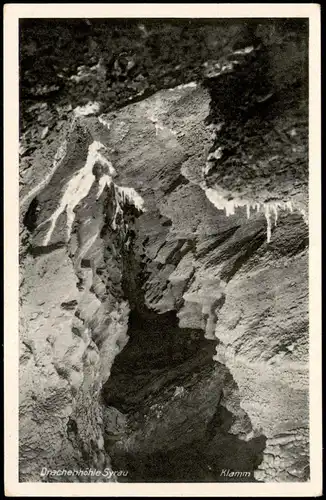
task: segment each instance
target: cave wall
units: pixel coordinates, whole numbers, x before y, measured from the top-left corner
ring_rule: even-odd
[[[34,151],[21,185],[21,243],[20,473],[23,481],[39,480],[40,467],[59,468],[64,464],[101,468],[110,463],[110,453],[123,461],[126,454],[153,454],[145,459],[147,478],[153,473],[148,461],[181,453],[186,444],[182,415],[192,422],[198,421],[198,407],[202,415],[196,426],[191,425],[190,441],[199,440],[198,454],[217,470],[231,446],[250,456],[249,447],[259,439],[265,446],[260,461],[250,457],[252,480],[303,481],[309,477],[308,370],[308,313],[307,142],[306,43],[297,24],[237,27],[218,61],[207,63],[203,82],[193,82],[166,89],[114,111],[100,113],[96,107],[70,111],[58,130],[49,131],[44,143]],[[115,358],[128,362],[130,311],[142,317],[174,313],[177,328],[202,334],[197,353],[210,346],[198,379],[189,390],[176,391],[173,380],[166,394],[157,389],[158,401],[149,399],[141,417],[135,417],[135,408],[122,407],[138,424],[113,444],[106,445],[106,406],[119,406],[109,385]],[[216,435],[208,437],[207,425],[222,405],[231,422],[223,429],[223,418],[216,426]],[[217,472],[212,473],[197,471],[201,480],[216,480]],[[131,393],[137,404],[141,404],[139,381]],[[189,380],[193,366],[190,362],[183,373]],[[218,459],[215,449],[224,446],[225,452]],[[120,385],[125,393],[122,363]],[[261,70],[267,67],[268,71],[261,79]],[[167,361],[164,377],[171,368]],[[143,425],[144,411],[149,417]],[[151,340],[140,345],[151,346]]]

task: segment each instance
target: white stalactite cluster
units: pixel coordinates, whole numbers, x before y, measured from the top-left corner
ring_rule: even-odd
[[[208,187],[205,191],[207,197],[216,208],[220,210],[225,210],[226,216],[234,215],[236,207],[246,207],[248,220],[250,218],[251,210],[256,210],[256,213],[263,209],[267,223],[267,242],[271,242],[272,225],[277,226],[278,214],[279,210],[286,210],[292,213],[294,208],[291,201],[284,202],[280,201],[276,201],[264,203],[250,202],[235,198],[231,200],[227,199],[216,190]],[[300,212],[303,216],[306,222],[306,213],[301,209]]]
[[[112,223],[112,230],[116,230],[117,226],[116,222],[118,215],[123,213],[123,206],[127,203],[134,205],[138,210],[143,212],[145,211],[144,206],[144,201],[142,197],[132,188],[119,186],[115,185],[116,207],[115,214]]]

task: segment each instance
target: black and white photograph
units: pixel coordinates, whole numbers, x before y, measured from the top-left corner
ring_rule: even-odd
[[[11,355],[17,346],[17,412],[10,415],[18,420],[17,480],[22,486],[75,487],[105,487],[105,491],[135,491],[142,484],[158,489],[197,485],[204,497],[208,482],[216,495],[238,486],[239,494],[257,486],[266,495],[268,484],[303,489],[317,479],[313,494],[321,494],[318,455],[321,445],[319,441],[319,289],[312,308],[311,285],[319,285],[318,194],[312,196],[311,184],[320,174],[317,127],[316,161],[312,161],[312,119],[317,126],[319,109],[312,116],[310,102],[314,81],[318,98],[318,75],[309,74],[312,35],[309,12],[305,15],[237,15],[235,5],[230,16],[177,16],[170,3],[171,15],[147,15],[116,15],[100,16],[75,4],[75,16],[65,16],[58,3],[51,16],[24,15],[17,20],[18,49],[17,106],[18,142],[6,156],[17,154],[17,216],[9,224],[17,229],[17,333],[17,344],[7,344]],[[309,4],[319,27],[318,6]],[[318,412],[315,427],[311,420],[311,406]],[[15,391],[14,382],[7,379],[7,392]],[[15,168],[6,161],[5,178]],[[318,354],[312,367],[311,350]]]

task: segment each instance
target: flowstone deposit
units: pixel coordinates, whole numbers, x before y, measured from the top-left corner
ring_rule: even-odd
[[[60,480],[40,477],[41,468],[84,468],[127,470],[117,481],[306,481],[309,477],[308,346],[307,93],[305,75],[307,51],[301,31],[275,24],[237,30],[218,62],[207,64],[203,79],[167,88],[112,111],[102,112],[95,100],[69,111],[59,131],[47,130],[42,146],[34,149],[28,170],[22,170],[21,200],[20,379],[20,476],[22,481]],[[101,477],[83,479],[89,481],[114,480]],[[238,476],[221,471],[243,471]],[[81,481],[73,475],[64,481]]]

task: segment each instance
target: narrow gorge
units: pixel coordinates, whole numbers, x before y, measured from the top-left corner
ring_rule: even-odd
[[[52,49],[60,67],[69,65],[68,43],[76,36],[85,61],[54,88],[38,74],[29,81],[26,60],[40,53],[40,69],[49,56],[52,35],[38,22],[22,24],[21,87],[20,194],[20,481],[222,482],[227,481],[274,482],[309,480],[308,267],[308,29],[305,20],[268,20],[181,24],[131,21],[127,28],[120,20],[105,26],[105,21],[58,25],[67,44]],[[114,469],[128,472],[116,478],[40,476],[41,469]],[[151,79],[151,66],[146,67],[146,58],[164,69]],[[107,29],[112,47],[121,44],[110,56],[105,52]],[[121,55],[127,37],[137,47]],[[67,70],[55,67],[60,76]]]

